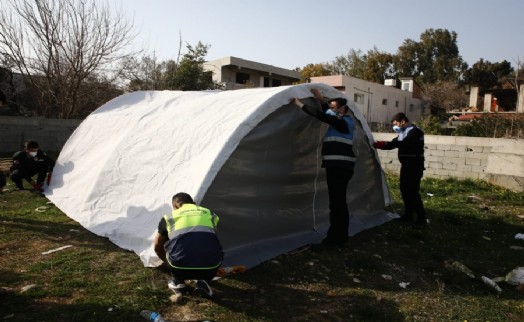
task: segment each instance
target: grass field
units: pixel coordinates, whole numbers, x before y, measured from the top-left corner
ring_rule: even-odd
[[[215,299],[209,300],[188,295],[182,303],[173,303],[168,299],[172,293],[166,287],[168,274],[160,269],[144,268],[137,255],[118,248],[105,238],[94,235],[66,216],[44,198],[27,191],[12,191],[12,185],[5,187],[11,190],[0,194],[0,321],[146,321],[138,314],[142,309],[157,310],[169,321],[462,321],[524,321],[524,294],[513,285],[503,282],[498,283],[502,290],[500,294],[482,282],[480,276],[492,278],[504,276],[515,268],[524,266],[524,240],[515,239],[516,234],[524,232],[524,194],[511,192],[482,182],[423,179],[422,192],[430,221],[429,228],[418,230],[398,222],[390,222],[352,237],[348,248],[320,253],[304,249],[280,256],[243,273],[214,282]],[[402,210],[396,176],[388,176],[394,200],[393,208]],[[475,279],[455,269],[452,262],[459,262],[471,269]],[[67,245],[71,247],[46,255],[41,253]]]

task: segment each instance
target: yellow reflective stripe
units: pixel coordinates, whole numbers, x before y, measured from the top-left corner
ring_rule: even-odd
[[[169,240],[181,234],[193,231],[201,231],[215,233],[215,229],[219,220],[218,216],[210,211],[209,209],[192,204],[187,204],[173,211],[170,216],[166,214],[164,217],[166,221]]]
[[[166,227],[168,234],[170,233],[173,226],[174,221],[172,217],[170,219],[167,214],[163,216],[166,222]]]
[[[185,270],[205,270],[212,269],[220,267],[220,266],[222,263],[221,262],[217,264],[217,265],[209,267],[182,267],[174,265],[173,265],[170,263],[169,263],[171,267],[178,269]]]

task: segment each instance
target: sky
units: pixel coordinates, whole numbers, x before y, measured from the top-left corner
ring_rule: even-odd
[[[283,68],[292,69],[310,64],[329,62],[339,56],[346,55],[352,49],[366,52],[376,47],[380,51],[395,54],[405,39],[420,40],[420,35],[427,29],[446,29],[457,33],[459,53],[470,67],[481,58],[492,62],[509,61],[515,68],[517,59],[524,60],[524,1],[520,0],[417,0],[360,0],[194,0],[110,0],[109,4],[115,8],[120,8],[133,23],[138,34],[133,45],[137,48],[143,48],[150,54],[154,53],[158,60],[176,59],[181,35],[184,53],[186,42],[193,46],[200,42],[210,45],[206,60],[213,60],[228,56],[233,56]]]

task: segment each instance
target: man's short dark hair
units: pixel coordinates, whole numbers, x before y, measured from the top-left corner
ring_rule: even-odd
[[[336,102],[338,107],[342,107],[347,105],[347,99],[339,97],[339,98],[330,99],[327,103]]]
[[[178,202],[182,203],[183,204],[194,204],[194,202],[191,196],[188,194],[184,192],[179,192],[173,196],[172,201],[173,203]]]
[[[38,143],[35,141],[29,140],[27,141],[26,141],[24,145],[26,147],[24,148],[38,149],[39,147]]]
[[[409,122],[409,120],[407,116],[403,113],[398,113],[392,116],[391,122],[395,121],[400,122],[404,120],[404,121]]]

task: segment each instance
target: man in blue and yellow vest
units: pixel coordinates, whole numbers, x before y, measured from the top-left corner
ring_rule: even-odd
[[[329,127],[324,137],[321,154],[322,154],[322,167],[325,168],[329,196],[330,218],[330,224],[327,235],[317,247],[322,249],[342,246],[346,244],[348,240],[349,220],[349,214],[346,197],[349,182],[352,177],[355,163],[355,155],[353,151],[353,135],[355,127],[353,119],[347,113],[349,109],[346,98],[333,98],[324,103],[324,98],[317,89],[313,88],[311,91],[314,96],[321,105],[322,110],[302,103],[299,99],[295,98],[291,102],[299,107],[306,113],[329,125]]]
[[[185,280],[197,280],[195,291],[205,297],[212,297],[213,293],[209,283],[213,278],[221,264],[223,257],[222,246],[216,234],[216,229],[219,217],[206,208],[196,205],[189,194],[182,192],[173,195],[172,202],[173,210],[171,214],[165,216],[160,220],[157,233],[154,242],[154,250],[161,260],[169,266],[173,278],[167,286],[179,295],[187,290]]]

